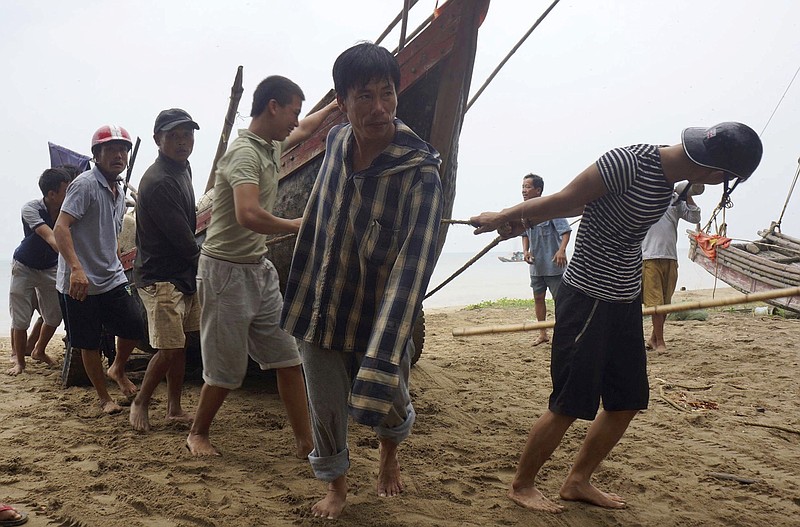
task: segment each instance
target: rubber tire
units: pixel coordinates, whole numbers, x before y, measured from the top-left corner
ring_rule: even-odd
[[[421,356],[424,347],[425,335],[425,320],[424,311],[421,310],[418,317],[415,321],[412,333],[412,338],[414,346],[414,353],[411,359],[412,366],[417,363]]]

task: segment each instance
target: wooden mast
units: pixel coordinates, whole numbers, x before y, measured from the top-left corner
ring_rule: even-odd
[[[243,66],[238,66],[234,82],[231,88],[230,100],[215,156],[212,162],[211,169],[205,189],[205,193],[213,188],[215,183],[215,172],[218,161],[224,154],[226,150],[238,108],[239,102],[243,93],[242,81],[243,73]]]

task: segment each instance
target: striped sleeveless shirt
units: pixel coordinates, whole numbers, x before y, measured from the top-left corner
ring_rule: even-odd
[[[664,177],[658,146],[642,144],[612,149],[595,162],[608,191],[606,195],[586,205],[577,234],[574,253],[563,278],[565,282],[593,298],[613,302],[630,302],[636,300],[640,294],[642,260],[641,243],[650,227],[662,217],[670,203],[673,187]]]

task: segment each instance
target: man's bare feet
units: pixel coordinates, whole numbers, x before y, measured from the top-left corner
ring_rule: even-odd
[[[534,347],[544,343],[548,343],[549,342],[549,338],[547,334],[540,334],[533,342]]]
[[[13,376],[17,376],[23,372],[25,368],[24,363],[23,365],[17,364],[14,365],[14,366],[6,371],[7,375]]]
[[[124,395],[128,397],[136,396],[137,391],[136,387],[125,374],[124,370],[121,371],[120,368],[116,368],[114,364],[112,367],[107,370],[107,377],[115,381]]]
[[[179,412],[173,413],[167,412],[166,419],[173,422],[191,424],[194,419],[194,414],[190,414],[180,410]]]
[[[27,522],[28,514],[17,509],[9,505],[0,502],[0,525],[21,525]]]
[[[147,406],[137,403],[135,399],[131,404],[129,417],[129,421],[134,430],[142,432],[150,432],[149,413],[149,409]]]
[[[314,517],[329,519],[335,519],[339,518],[346,504],[347,488],[346,476],[343,475],[328,484],[328,489],[325,497],[313,505],[311,510]]]
[[[623,498],[615,494],[601,491],[588,482],[584,483],[573,483],[565,482],[559,493],[561,498],[568,501],[580,501],[606,508],[615,508],[617,509],[626,507],[626,503]]]
[[[314,448],[313,441],[302,441],[296,439],[296,458],[306,460]]]
[[[508,497],[517,504],[521,506],[529,509],[557,514],[564,511],[564,507],[552,501],[546,497],[536,487],[527,487],[516,489],[512,487],[508,493]]]
[[[209,436],[190,433],[187,438],[186,442],[186,446],[192,455],[197,456],[221,456],[221,455],[210,442]]]
[[[35,349],[31,354],[31,358],[34,360],[45,363],[49,366],[55,366],[56,364],[55,360],[50,357],[46,352],[37,352]]]
[[[397,444],[387,439],[380,439],[380,458],[377,485],[377,494],[381,497],[393,497],[398,495],[403,492],[404,488],[400,475],[400,466],[397,457]]]
[[[109,399],[104,401],[102,399],[99,403],[102,411],[106,414],[111,415],[116,414],[122,412],[122,407],[118,405],[115,401]]]

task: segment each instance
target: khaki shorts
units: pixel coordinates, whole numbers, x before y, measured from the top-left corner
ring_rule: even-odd
[[[137,289],[147,314],[149,337],[149,344],[156,349],[182,349],[185,345],[185,333],[199,330],[200,316],[200,307],[197,295],[187,295],[177,289],[175,285],[169,282],[158,282],[153,284]]]
[[[667,304],[671,304],[671,299],[676,287],[678,274],[678,264],[676,260],[668,259],[654,259],[650,260],[644,260],[643,265],[643,304],[648,307]]]

